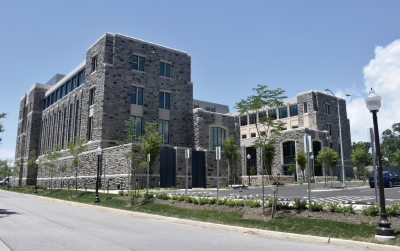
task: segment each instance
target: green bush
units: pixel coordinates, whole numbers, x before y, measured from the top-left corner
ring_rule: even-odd
[[[395,202],[397,203],[391,204],[393,205],[386,206],[386,211],[388,216],[394,216],[399,214],[400,207],[399,203]]]
[[[145,193],[144,192],[143,197],[147,200],[151,198],[154,198],[154,193]]]
[[[267,200],[266,207],[272,207],[273,205],[273,198],[271,198]]]
[[[120,190],[118,193],[119,196],[124,196],[125,194],[123,190]]]
[[[307,201],[298,199],[295,199],[293,205],[293,207],[297,210],[302,210],[307,208]]]
[[[250,175],[256,175],[257,173],[257,171],[255,167],[251,167],[253,168],[250,168]]]
[[[380,209],[378,205],[377,204],[373,204],[373,205],[363,207],[361,210],[362,213],[367,215],[370,216],[376,216],[380,214]]]
[[[218,199],[216,204],[219,205],[224,205],[225,203],[226,202],[222,199]]]
[[[199,203],[200,205],[204,205],[209,203],[209,199],[207,198],[199,198]]]
[[[232,207],[234,207],[236,205],[236,201],[233,199],[228,199],[226,205]]]
[[[290,209],[291,207],[289,203],[290,202],[285,202],[277,201],[276,207],[278,210],[285,209]]]
[[[169,196],[165,193],[159,193],[161,194],[157,194],[156,197],[159,199],[168,200],[169,198]]]
[[[338,212],[336,213],[342,212],[342,208],[339,202],[328,202],[327,204],[326,202],[326,207],[329,211],[334,212]]]
[[[244,205],[244,201],[242,200],[237,200],[236,202],[236,206],[238,206],[243,207]]]
[[[184,201],[185,200],[185,196],[183,195],[179,195],[177,198],[178,201]]]
[[[247,199],[246,202],[246,206],[251,207],[249,208],[254,208],[261,207],[261,202],[255,199]]]
[[[217,199],[216,198],[212,198],[209,200],[209,204],[212,205],[217,203]]]
[[[308,207],[310,211],[321,211],[323,208],[325,204],[326,203],[322,202],[311,201],[311,202]]]
[[[171,196],[171,200],[177,200],[179,195],[175,194]]]
[[[193,201],[192,202],[192,197],[188,196],[185,196],[185,202],[188,203],[192,203]]]
[[[199,204],[199,200],[196,198],[192,198],[192,202],[195,204]]]
[[[39,185],[41,186],[37,186],[37,189],[42,189],[46,190],[47,188],[47,186],[43,185]]]
[[[355,209],[353,205],[354,204],[348,204],[350,205],[346,206],[343,204],[342,208],[342,212],[345,213],[355,213]]]

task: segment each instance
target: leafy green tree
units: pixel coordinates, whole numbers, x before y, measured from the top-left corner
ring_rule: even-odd
[[[366,151],[362,148],[355,148],[352,152],[351,156],[352,158],[353,163],[356,167],[356,172],[357,176],[363,176],[367,174],[368,172],[366,168],[366,162],[367,164],[370,160],[370,157]]]
[[[27,160],[28,166],[30,166],[32,168],[36,177],[35,182],[35,191],[37,188],[37,173],[38,175],[40,165],[36,164],[37,157],[36,155],[36,151],[34,150],[32,150],[29,155],[28,162]],[[43,161],[38,162],[40,163]]]
[[[369,142],[364,142],[360,141],[356,143],[354,141],[352,144],[352,152],[353,152],[357,149],[362,149],[366,152],[368,157],[365,161],[365,166],[371,166],[372,164],[372,155],[369,151],[371,147],[371,143]]]
[[[17,176],[18,178],[18,185],[21,185],[22,181],[22,162],[20,160],[16,160],[14,163],[13,174],[14,179],[16,179]]]
[[[337,152],[332,149],[328,147],[323,147],[321,151],[319,152],[317,157],[316,158],[317,162],[318,162],[325,165],[325,185],[326,187],[326,179],[327,169],[326,167],[328,167],[333,171],[336,166],[338,160],[338,156]],[[332,180],[331,182],[331,187],[332,185]]]
[[[9,177],[13,175],[11,164],[11,160],[10,159],[6,159],[4,160],[0,160],[0,176],[4,177],[2,178],[7,178],[8,176],[8,180],[7,185],[11,184],[10,183],[10,181]]]
[[[5,118],[6,118],[7,113],[0,113],[0,119]],[[4,132],[4,127],[0,121],[0,133]],[[0,137],[0,146],[1,144],[1,140],[2,140]]]
[[[392,129],[388,129],[383,132],[382,135],[381,151],[382,155],[382,161],[383,165],[388,166],[390,166],[395,165],[395,161],[392,158],[397,149],[400,149],[400,123],[395,123],[392,125]]]
[[[395,153],[392,154],[392,156],[393,162],[394,162],[396,166],[400,166],[400,149],[396,149]]]
[[[266,144],[265,144],[263,149],[264,149],[263,154],[266,172],[266,174],[271,175],[272,173],[273,160],[274,160],[276,148],[275,147],[275,140],[271,140]]]
[[[78,168],[82,168],[85,166],[80,162],[79,157],[79,155],[86,151],[89,145],[85,145],[87,139],[86,135],[82,135],[80,136],[76,136],[74,140],[68,143],[67,148],[67,149],[72,156],[72,160],[71,164],[65,164],[61,166],[61,170],[65,170],[70,169],[72,173],[74,170],[77,178]],[[77,180],[75,183],[76,191],[76,195],[77,193]],[[71,196],[72,198],[72,193]]]
[[[49,149],[47,152],[44,157],[46,160],[44,163],[44,169],[47,170],[50,178],[50,187],[52,190],[52,179],[55,173],[56,166],[55,162],[63,155],[60,151],[60,146],[58,145],[56,145],[54,149]]]
[[[240,155],[240,148],[236,143],[236,138],[234,134],[232,134],[232,135],[224,140],[223,139],[222,147],[224,155],[225,155],[228,166],[228,171],[230,171],[231,181],[231,186],[232,188],[233,178],[233,172],[235,168],[236,170],[236,165]],[[229,178],[229,173],[228,176]]]
[[[290,174],[294,174],[296,170],[295,164],[292,162],[291,162],[290,166],[288,170],[288,171]]]
[[[274,107],[278,107],[283,105],[283,99],[288,98],[282,95],[285,91],[280,88],[273,90],[269,90],[267,85],[257,85],[257,87],[252,89],[257,93],[255,95],[251,95],[246,98],[235,104],[234,108],[237,109],[240,114],[241,115],[245,114],[251,116],[251,114],[258,114],[262,111],[268,107],[272,108]],[[254,143],[254,147],[259,149],[260,154],[264,154],[262,150],[269,140],[268,131],[273,128],[273,134],[280,135],[283,129],[284,125],[281,121],[273,120],[275,119],[265,116],[259,116],[259,120],[258,123],[255,123],[258,136]],[[265,194],[264,191],[264,173],[262,170],[262,184],[263,198]],[[272,189],[274,190],[271,181],[273,178],[273,176],[269,174],[269,182]],[[263,201],[262,209],[264,214],[265,207],[263,199]],[[265,156],[260,156],[263,161]],[[260,164],[260,170],[261,168],[261,162]]]
[[[304,173],[306,168],[307,160],[306,154],[302,148],[301,150],[297,152],[297,157],[295,159],[298,165],[300,170],[302,171],[303,177],[303,181],[305,181],[305,175]]]

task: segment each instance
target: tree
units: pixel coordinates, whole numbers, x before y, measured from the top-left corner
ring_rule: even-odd
[[[356,143],[354,141],[352,144],[352,152],[353,152],[357,149],[363,149],[367,154],[368,158],[366,158],[364,163],[366,167],[367,166],[371,166],[372,164],[372,155],[369,151],[371,147],[371,143],[369,142],[364,142],[360,141]]]
[[[290,174],[294,174],[296,170],[295,164],[292,162],[291,162],[290,166],[288,170],[288,171]]]
[[[274,160],[276,148],[275,147],[275,142],[274,140],[270,140],[267,144],[265,144],[263,149],[264,157],[264,161],[266,168],[266,173],[267,175],[271,175],[272,173],[273,160]]]
[[[50,178],[50,187],[52,190],[52,178],[55,172],[56,165],[55,162],[63,155],[60,151],[60,146],[58,145],[56,145],[54,149],[49,149],[45,155],[44,157],[47,161],[44,162],[44,169],[47,170]]]
[[[302,171],[303,175],[303,181],[305,181],[305,175],[304,173],[306,168],[307,160],[306,154],[302,148],[298,153],[297,151],[297,157],[295,159],[298,165],[300,170]]]
[[[392,154],[392,156],[393,162],[394,162],[396,166],[400,166],[400,149],[396,149],[395,153]]]
[[[37,175],[39,171],[39,166],[40,165],[36,164],[36,151],[34,150],[33,149],[30,153],[30,155],[27,162],[29,166],[31,166],[33,169],[36,176],[35,183],[35,190],[37,190]],[[38,162],[41,163],[41,162],[42,161]]]
[[[268,107],[278,107],[283,105],[283,99],[288,98],[282,95],[285,91],[280,88],[273,90],[269,90],[267,85],[257,85],[257,87],[252,90],[256,92],[256,95],[252,95],[247,97],[247,99],[243,99],[239,102],[235,104],[234,108],[237,109],[240,114],[241,115],[245,114],[250,116],[252,114],[260,114],[260,112]],[[270,129],[273,129],[273,134],[280,135],[284,125],[281,121],[277,121],[272,118],[265,116],[259,116],[259,121],[255,123],[258,136],[254,143],[254,147],[258,148],[261,155],[265,152],[261,151],[269,140],[268,133]],[[264,198],[265,193],[264,190],[264,171],[262,171],[262,184],[263,198]],[[273,179],[272,173],[268,177],[271,188],[275,195],[275,191],[270,180]],[[265,207],[264,204],[264,199],[263,199],[262,208],[264,214]],[[264,156],[260,156],[262,160],[264,160]],[[276,200],[274,195],[274,206]],[[263,130],[263,133],[260,131]],[[260,165],[261,168],[261,162]],[[273,212],[272,215],[273,218]]]
[[[362,148],[355,148],[352,152],[351,156],[352,158],[353,163],[356,167],[356,172],[357,176],[363,176],[367,174],[368,172],[365,166],[370,160],[370,157],[366,151]]]
[[[8,178],[7,187],[10,183],[10,181],[9,176],[14,174],[13,173],[11,170],[12,169],[10,165],[11,161],[12,160],[6,159],[4,160],[0,160],[0,174],[2,177],[3,178]]]
[[[0,119],[5,118],[6,118],[7,113],[0,113]],[[0,133],[4,132],[4,128],[1,122],[0,123]],[[1,144],[1,140],[2,140],[0,137],[0,146]]]
[[[318,162],[325,165],[325,187],[326,185],[326,175],[327,171],[326,167],[329,167],[332,171],[333,173],[333,170],[336,166],[338,159],[338,154],[332,149],[328,147],[323,147],[321,151],[319,152],[317,157],[316,158],[317,162]],[[332,180],[331,182],[331,187],[332,185]]]
[[[395,165],[395,161],[392,158],[397,149],[400,149],[400,135],[399,137],[400,129],[400,123],[395,123],[392,125],[392,129],[388,129],[383,132],[382,135],[381,151],[382,155],[382,161],[383,165],[388,166],[390,166]]]
[[[70,165],[66,164],[65,164],[61,167],[61,169],[67,171],[65,170],[70,169],[72,173],[75,169],[76,179],[77,179],[77,177],[78,168],[82,168],[85,166],[80,162],[79,157],[79,155],[88,149],[88,145],[84,145],[86,142],[86,135],[82,135],[80,136],[76,136],[74,140],[68,143],[67,148],[67,149],[72,156],[72,161]],[[76,181],[75,183],[76,187],[76,195],[77,193],[77,180]],[[71,193],[71,197],[72,199],[72,195]]]
[[[150,154],[149,170],[150,174],[150,179],[153,169],[153,168],[161,151],[162,147],[161,145],[163,141],[163,136],[159,134],[157,128],[157,123],[155,122],[151,122],[153,123],[146,122],[145,131],[140,137],[141,144],[142,158],[144,161],[140,164],[140,168],[143,169],[147,167],[147,161],[145,161],[147,158],[147,154]]]
[[[236,164],[239,158],[240,154],[240,148],[236,143],[236,138],[234,134],[222,141],[222,147],[228,166],[228,171],[230,171],[231,181],[231,186],[232,188],[233,174],[233,170],[236,169]],[[228,176],[229,178],[229,173]]]

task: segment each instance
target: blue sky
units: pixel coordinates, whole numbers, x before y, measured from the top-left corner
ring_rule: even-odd
[[[184,51],[192,56],[192,81],[194,85],[194,98],[229,105],[232,112],[234,104],[252,93],[252,88],[259,84],[268,85],[272,90],[279,87],[285,90],[288,97],[293,97],[300,92],[329,88],[339,94],[347,92],[353,95],[349,101],[349,116],[352,124],[352,141],[367,140],[366,127],[372,126],[372,120],[361,99],[366,96],[367,85],[373,86],[386,104],[396,105],[396,96],[390,95],[400,90],[400,34],[400,1],[205,1],[3,1],[0,10],[0,26],[2,34],[0,41],[0,112],[10,113],[3,121],[6,131],[0,135],[3,139],[0,149],[0,158],[13,158],[16,140],[19,100],[34,83],[45,83],[57,73],[66,74],[84,60],[87,48],[106,32],[123,34]],[[400,116],[391,112],[380,116],[380,127],[381,131],[400,121]],[[392,76],[383,85],[381,76]]]

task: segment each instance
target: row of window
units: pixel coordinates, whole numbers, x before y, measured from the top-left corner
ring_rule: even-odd
[[[52,117],[44,119],[42,122],[42,138],[41,153],[45,154],[48,149],[54,149],[55,145],[60,145],[61,149],[66,149],[65,138],[69,142],[73,140],[78,134],[79,125],[78,125],[80,113],[79,104],[79,99],[76,103],[74,110],[73,104],[70,104],[69,107],[65,107],[63,111],[58,111],[58,113],[54,113]],[[67,118],[67,113],[69,115]]]
[[[144,89],[139,87],[132,86],[131,89],[131,104],[139,105],[143,105],[143,99]],[[166,92],[161,92],[160,90],[159,95],[159,108],[164,109],[170,110],[170,93]]]
[[[329,104],[325,104],[324,106],[325,114],[329,115],[330,114],[331,114],[330,110],[330,106]],[[336,105],[335,107],[336,114],[338,117],[339,113],[339,109]]]
[[[249,120],[248,122],[247,115],[244,115],[240,117],[241,122],[241,126],[244,126],[253,124],[257,123],[257,117],[256,113],[251,113],[253,114],[249,114]],[[283,107],[278,107],[279,117],[280,119],[289,117],[288,111],[288,107],[286,106],[281,106]],[[298,108],[297,104],[290,104],[289,108],[290,110],[290,117],[297,116],[298,114]],[[276,119],[277,119],[277,108],[270,108],[272,109],[268,109],[268,114],[269,118]],[[259,119],[263,117],[267,116],[267,111],[264,110],[259,112]],[[307,102],[305,102],[305,107],[308,107],[307,106]],[[307,112],[307,109],[305,108],[305,112]]]
[[[85,73],[85,69],[84,69],[78,73],[71,78],[66,82],[59,86],[56,90],[43,100],[43,110],[47,108],[51,105],[56,102],[75,89],[83,84],[84,80]]]
[[[134,70],[144,72],[145,58],[143,57],[134,55],[133,57],[132,68]],[[160,62],[160,64],[159,75],[162,76],[170,78],[170,72],[171,64],[163,62]]]

